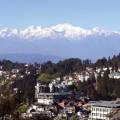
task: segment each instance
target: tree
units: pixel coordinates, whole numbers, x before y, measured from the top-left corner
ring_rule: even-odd
[[[26,104],[22,104],[17,108],[17,112],[21,113],[25,113],[27,110],[28,106]]]
[[[43,73],[39,75],[37,79],[38,80],[44,83],[50,83],[54,78],[54,76],[46,73]]]

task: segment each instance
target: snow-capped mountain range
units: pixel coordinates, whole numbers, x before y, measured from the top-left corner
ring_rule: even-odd
[[[110,31],[102,29],[101,30],[98,26],[92,29],[84,29],[78,26],[74,26],[70,24],[66,23],[64,24],[59,24],[52,26],[47,27],[35,26],[31,26],[27,28],[22,30],[6,28],[0,29],[0,53],[39,53],[43,54],[59,56],[64,57],[75,57],[88,58],[95,59],[100,57],[107,56],[119,53],[120,51],[120,32]]]
[[[116,35],[120,35],[120,33],[118,32],[104,31],[106,30],[101,29],[98,27],[96,27],[90,30],[85,29],[75,26],[74,26],[70,24],[66,23],[64,24],[58,24],[54,26],[47,27],[35,26],[31,26],[23,30],[13,29],[6,28],[2,29],[0,29],[0,36],[1,38],[8,37],[14,37],[22,39],[37,39],[50,38],[55,39],[53,38],[58,38],[62,37],[60,38],[73,39],[79,39],[84,38],[90,36],[102,35],[105,36]]]

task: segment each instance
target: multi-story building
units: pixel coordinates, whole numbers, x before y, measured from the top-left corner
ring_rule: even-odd
[[[51,91],[50,88],[52,87],[44,85],[43,85],[39,83],[37,83],[36,87],[35,85],[36,90],[35,95],[37,102],[37,103],[42,104],[50,105],[51,104],[58,100],[63,99],[65,99],[72,95],[72,92],[67,92],[62,90],[60,90],[62,91],[58,90],[62,88],[54,88],[54,91],[53,88]]]
[[[109,116],[111,112],[112,114],[112,111],[120,109],[120,103],[115,101],[100,101],[96,102],[92,104],[91,105],[91,111],[90,120],[111,120],[111,117]]]

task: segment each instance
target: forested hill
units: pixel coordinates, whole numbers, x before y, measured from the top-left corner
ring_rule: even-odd
[[[23,96],[28,97],[29,97],[29,93],[31,96],[35,96],[34,95],[30,89],[34,89],[35,83],[36,85],[36,80],[41,80],[48,83],[52,80],[56,79],[58,77],[62,78],[67,75],[71,75],[75,72],[82,74],[84,74],[85,71],[87,67],[90,68],[92,68],[93,72],[93,73],[99,68],[110,68],[111,67],[113,69],[112,72],[117,71],[120,69],[120,54],[116,56],[115,55],[111,58],[105,58],[99,59],[94,63],[92,63],[89,59],[83,60],[76,58],[72,58],[60,61],[56,63],[50,62],[52,61],[47,61],[47,62],[42,64],[38,63],[30,64],[26,64],[14,62],[12,62],[8,60],[4,60],[0,61],[0,70],[4,72],[10,76],[13,74],[11,73],[15,71],[13,70],[19,70],[15,79],[16,79],[14,83],[14,87],[16,87],[23,91]],[[113,79],[109,78],[109,73],[110,73],[109,69],[108,70],[104,72],[103,76],[101,78],[101,72],[97,73],[98,74],[98,78],[96,80],[95,76],[91,76],[88,81],[82,81],[84,82],[79,81],[75,87],[79,91],[85,96],[88,96],[92,98],[92,100],[100,99],[109,100],[107,99],[111,100],[115,98],[120,97],[120,79]],[[2,79],[4,80],[6,78],[1,78],[2,81]],[[21,78],[20,76],[25,76]],[[26,92],[28,92],[27,94],[26,96]],[[96,88],[97,85],[97,90]]]
[[[58,57],[44,56],[40,58],[40,56],[37,56],[37,54],[33,57],[31,58],[29,57],[33,55],[24,55],[24,56],[20,58],[20,53],[18,56],[15,54],[11,55],[10,55],[3,56],[5,55],[0,55],[0,64],[7,64],[8,66],[12,64],[14,66],[13,64],[16,64],[17,61],[17,64],[22,63],[27,63],[31,61],[32,59],[32,64],[36,63],[37,65],[41,66],[41,71],[47,73],[54,73],[54,75],[57,71],[59,74],[59,72],[64,74],[68,74],[76,71],[77,72],[84,70],[87,67],[93,67],[91,68],[100,67],[112,67],[118,69],[116,68],[120,67],[120,53],[119,55],[115,55],[112,57],[104,58],[106,57],[104,57],[100,59],[96,60],[96,62],[90,62],[92,61],[88,59],[84,60],[77,58],[71,58],[63,60],[62,60]],[[21,62],[20,62],[14,59],[19,59],[19,57]],[[36,60],[37,57],[37,62]],[[13,55],[13,59],[12,57]],[[27,61],[28,59],[28,62]]]
[[[85,70],[86,67],[96,68],[97,67],[113,67],[111,68],[116,69],[120,68],[120,54],[118,55],[114,55],[114,56],[110,58],[111,57],[105,58],[106,57],[97,60],[95,63],[91,62],[91,60],[87,59],[86,60],[82,60],[77,58],[74,58],[66,59],[62,61],[60,61],[57,63],[56,64],[51,62],[52,61],[45,62],[47,63],[42,64],[41,69],[41,70],[43,73],[54,74],[58,74],[62,75],[62,74],[64,75],[75,72],[79,72]]]

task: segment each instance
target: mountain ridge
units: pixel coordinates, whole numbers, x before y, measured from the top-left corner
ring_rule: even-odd
[[[21,53],[17,54],[13,53],[15,54],[0,54],[0,60],[5,60],[3,59],[8,60],[15,62],[28,63],[35,63],[35,62],[39,63],[43,63],[49,61],[51,61],[55,63],[58,62],[58,61],[64,59],[57,56],[44,55],[38,54],[33,53],[35,54],[23,54]]]
[[[41,53],[47,55],[51,55],[60,56],[64,58],[68,58],[72,57],[76,58],[76,57],[84,59],[90,59],[94,60],[99,58],[111,56],[114,54],[118,54],[120,51],[120,46],[119,48],[120,42],[120,32],[115,32],[109,31],[96,27],[90,30],[85,29],[81,28],[78,26],[74,26],[70,24],[57,24],[57,25],[46,27],[37,26],[37,27],[32,26],[27,28],[23,30],[18,30],[14,29],[10,30],[8,28],[0,30],[0,53],[6,54],[9,53],[25,53],[23,54],[31,53],[35,53],[39,54]]]

